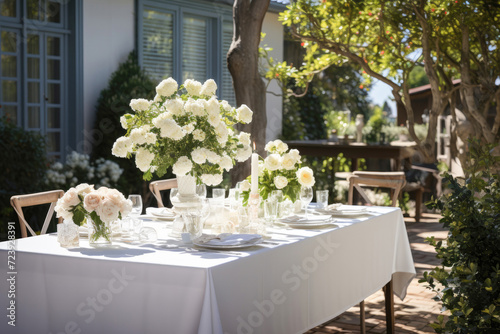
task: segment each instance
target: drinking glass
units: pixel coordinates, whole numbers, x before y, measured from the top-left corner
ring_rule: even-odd
[[[200,185],[196,185],[196,193],[200,198],[205,199],[207,194],[207,192],[206,185],[204,184],[198,184]]]
[[[142,212],[143,207],[141,195],[137,194],[132,194],[128,196],[128,198],[132,203],[132,208],[131,215],[134,216],[138,216],[143,213]]]
[[[282,190],[274,190],[271,192],[271,196],[277,200],[277,202],[282,202],[283,200],[284,199]]]
[[[264,215],[267,222],[269,226],[272,226],[277,217],[278,206],[278,202],[275,198],[271,197],[270,197],[264,201]]]
[[[213,188],[212,191],[212,196],[214,199],[223,200],[225,197],[225,189],[223,188]]]
[[[328,205],[328,190],[317,190],[316,193],[316,201],[318,205],[318,208],[323,209],[327,207]]]
[[[158,237],[157,233],[155,229],[151,227],[142,227],[139,232],[139,242],[144,243],[149,243],[156,242],[158,238]]]
[[[174,188],[170,189],[170,191],[169,198],[172,205],[174,206],[174,203],[178,201],[177,200],[178,188]]]
[[[312,187],[302,186],[300,192],[300,199],[303,207],[304,205],[305,209],[305,214],[307,220],[308,217],[308,212],[307,208],[309,204],[312,200],[313,196],[313,189]]]

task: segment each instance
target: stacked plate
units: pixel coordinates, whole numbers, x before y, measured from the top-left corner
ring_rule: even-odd
[[[313,214],[315,215],[308,215],[308,217],[296,215],[291,216],[281,219],[280,222],[284,223],[293,228],[307,228],[322,227],[326,226],[335,227],[334,223],[336,219],[333,219],[331,215],[327,214],[323,215],[319,215]]]
[[[217,235],[205,235],[193,241],[193,245],[200,247],[212,249],[228,249],[243,248],[253,246],[261,242],[262,240],[262,236],[258,234],[234,234],[225,233]]]
[[[148,207],[150,208],[146,208],[146,214],[152,218],[160,220],[171,221],[175,219],[176,215],[174,211],[172,209],[168,208],[162,208]]]

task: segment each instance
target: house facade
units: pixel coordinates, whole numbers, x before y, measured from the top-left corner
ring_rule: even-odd
[[[56,159],[64,159],[65,155],[73,150],[89,153],[92,147],[105,133],[99,133],[94,130],[95,108],[100,92],[107,86],[110,76],[127,57],[130,52],[135,49],[142,67],[156,82],[170,76],[182,83],[188,77],[202,82],[211,77],[218,83],[217,96],[235,105],[231,76],[227,68],[226,55],[231,43],[233,29],[231,0],[56,0],[2,0],[0,4],[0,84],[0,114],[24,129],[39,132],[46,137],[48,155]],[[272,1],[262,27],[266,37],[263,43],[273,47],[271,56],[278,61],[283,59],[283,27],[278,20],[278,13],[285,9],[285,1]],[[281,132],[282,98],[273,94],[266,94],[268,119],[267,140],[275,139]],[[272,84],[269,90],[279,94],[280,88]]]

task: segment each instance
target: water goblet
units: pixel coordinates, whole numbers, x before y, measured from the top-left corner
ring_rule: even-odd
[[[131,215],[134,216],[138,216],[143,213],[142,212],[143,206],[142,199],[141,195],[137,194],[132,194],[128,196],[128,198],[132,203],[132,208]]]
[[[313,196],[313,189],[312,187],[302,186],[300,192],[300,199],[302,204],[305,208],[305,216],[307,220],[308,218],[308,212],[307,208],[309,204],[312,200]]]
[[[177,197],[178,193],[178,188],[171,188],[170,191],[169,198],[172,205],[174,206],[174,203],[178,201]]]
[[[318,205],[318,208],[323,209],[327,207],[328,205],[328,190],[317,190],[316,193],[316,201]]]

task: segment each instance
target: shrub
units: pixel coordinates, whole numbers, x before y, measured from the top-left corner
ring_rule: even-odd
[[[5,237],[7,222],[12,221],[18,222],[17,216],[10,204],[10,196],[41,191],[41,184],[46,168],[47,163],[44,138],[35,132],[26,131],[8,122],[5,118],[0,118],[0,149],[2,152],[2,159],[0,159],[0,213],[1,219],[0,228],[1,240]],[[20,231],[18,227],[15,231]]]
[[[441,223],[450,230],[445,242],[437,241],[433,238],[427,239],[436,249],[438,258],[442,259],[442,266],[434,268],[430,273],[424,272],[424,278],[419,282],[426,282],[429,288],[437,292],[437,299],[450,314],[445,323],[443,315],[438,317],[438,322],[431,325],[437,333],[500,333],[500,177],[495,169],[500,163],[500,159],[489,154],[493,146],[481,144],[477,141],[470,141],[469,165],[464,167],[466,180],[456,179],[445,173],[450,193],[432,202],[428,206],[442,211]]]

